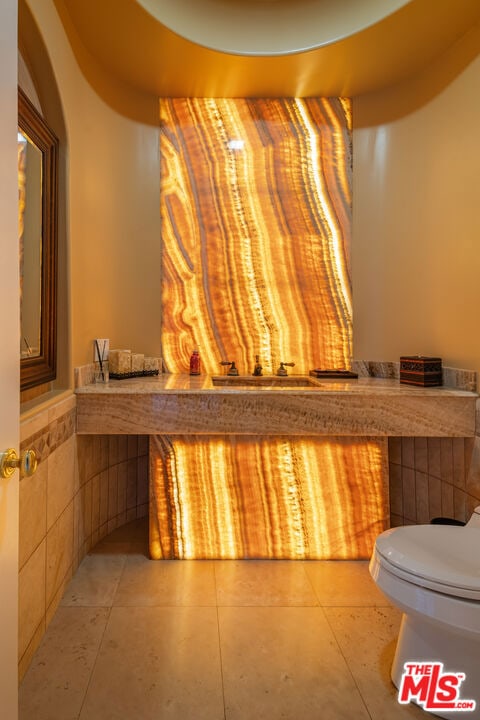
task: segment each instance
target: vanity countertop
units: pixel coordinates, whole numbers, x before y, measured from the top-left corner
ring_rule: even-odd
[[[308,379],[310,387],[229,386],[214,387],[211,376],[190,376],[186,374],[164,374],[154,377],[112,380],[107,384],[93,384],[77,389],[77,433],[84,434],[173,434],[309,435],[469,437],[475,434],[476,393],[445,387],[422,388],[401,384],[397,380],[363,377],[356,380]]]

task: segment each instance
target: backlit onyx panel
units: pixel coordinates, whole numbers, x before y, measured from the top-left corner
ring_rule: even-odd
[[[241,373],[251,372],[257,353],[266,373],[276,370],[280,361],[295,361],[295,372],[303,373],[314,367],[348,367],[351,356],[352,319],[349,253],[351,216],[351,129],[349,101],[341,99],[161,99],[161,171],[163,358],[169,372],[187,372],[190,353],[198,345],[205,373],[218,373],[220,360],[235,360]]]
[[[387,453],[385,439],[254,437],[247,436],[209,437],[200,436],[150,437],[150,550],[152,558],[236,558],[349,559],[368,558],[371,554],[376,536],[387,527],[388,509]]]

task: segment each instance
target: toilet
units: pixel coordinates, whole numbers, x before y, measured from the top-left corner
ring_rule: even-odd
[[[452,709],[451,683],[447,694],[434,695],[435,688],[431,689],[427,700],[421,691],[413,692],[411,698],[431,714],[450,720],[478,720],[480,716],[480,505],[465,526],[441,525],[415,525],[392,528],[377,537],[369,568],[372,577],[385,595],[403,614],[391,675],[394,685],[400,690],[406,662],[421,666],[409,672],[417,672],[415,683],[421,679],[421,673],[432,674],[432,664],[443,663],[443,673],[464,673],[466,678],[458,680],[456,695],[458,701],[472,700],[476,702],[476,709]],[[425,692],[429,681],[425,680],[423,685]]]

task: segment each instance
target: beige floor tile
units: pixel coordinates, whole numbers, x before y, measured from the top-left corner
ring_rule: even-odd
[[[61,602],[62,606],[111,607],[116,590],[125,565],[125,555],[121,554],[106,555],[98,553],[91,555],[87,555],[83,560],[75,575],[67,587]]]
[[[149,560],[143,553],[127,555],[124,571],[118,586],[114,601],[115,606],[216,606],[215,579],[212,561],[197,561],[181,560],[175,561],[163,560],[155,561]]]
[[[389,606],[389,602],[377,587],[369,573],[368,566],[368,561],[340,561],[311,561],[303,563],[307,574],[312,584],[321,606],[366,606],[370,605]]]
[[[373,720],[399,720],[413,718],[423,720],[430,715],[414,705],[403,706],[397,702],[397,692],[390,679],[390,671],[395,649],[402,614],[394,607],[375,607],[335,608],[324,608],[325,614],[339,644]]]
[[[215,608],[113,608],[81,714],[80,720],[218,720],[224,719],[218,637],[217,613]]]
[[[219,620],[226,716],[227,720],[320,720],[366,720],[370,717],[324,615],[322,608],[276,607],[238,608],[219,608]]]
[[[230,560],[228,561],[215,561],[215,570],[217,594],[217,602],[219,606],[314,606],[319,604],[307,577],[302,563],[298,561],[263,561],[259,560],[239,561]]]
[[[147,518],[123,526],[102,540],[80,565],[23,681],[20,694],[20,720],[221,720],[338,720],[349,719],[396,720],[425,717],[425,713],[413,706],[399,706],[389,676],[400,616],[382,595],[369,575],[367,562],[329,561],[150,561],[147,552]],[[225,693],[225,715],[222,690],[222,673]]]
[[[108,616],[108,610],[103,608],[61,608],[57,612],[25,676],[19,692],[19,720],[77,720],[83,701]]]

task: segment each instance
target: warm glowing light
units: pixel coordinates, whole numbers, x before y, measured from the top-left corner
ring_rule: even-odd
[[[279,558],[302,559],[356,559],[370,557],[376,536],[387,527],[388,507],[388,488],[385,441],[376,439],[328,438],[278,438],[239,436],[218,437],[182,436],[180,437],[152,437],[151,456],[150,549],[153,558]]]
[[[243,140],[237,139],[232,139],[227,142],[227,146],[232,150],[243,150],[245,146],[245,142]]]
[[[170,372],[187,372],[191,349],[200,347],[204,371],[211,374],[218,372],[220,360],[234,359],[241,373],[250,373],[257,353],[266,372],[275,372],[280,361],[295,361],[295,372],[304,373],[315,367],[348,367],[351,359],[352,323],[350,269],[351,195],[351,107],[347,99],[209,99],[162,99],[160,104],[161,200],[163,264],[162,285],[163,326],[162,337],[164,363]]]

